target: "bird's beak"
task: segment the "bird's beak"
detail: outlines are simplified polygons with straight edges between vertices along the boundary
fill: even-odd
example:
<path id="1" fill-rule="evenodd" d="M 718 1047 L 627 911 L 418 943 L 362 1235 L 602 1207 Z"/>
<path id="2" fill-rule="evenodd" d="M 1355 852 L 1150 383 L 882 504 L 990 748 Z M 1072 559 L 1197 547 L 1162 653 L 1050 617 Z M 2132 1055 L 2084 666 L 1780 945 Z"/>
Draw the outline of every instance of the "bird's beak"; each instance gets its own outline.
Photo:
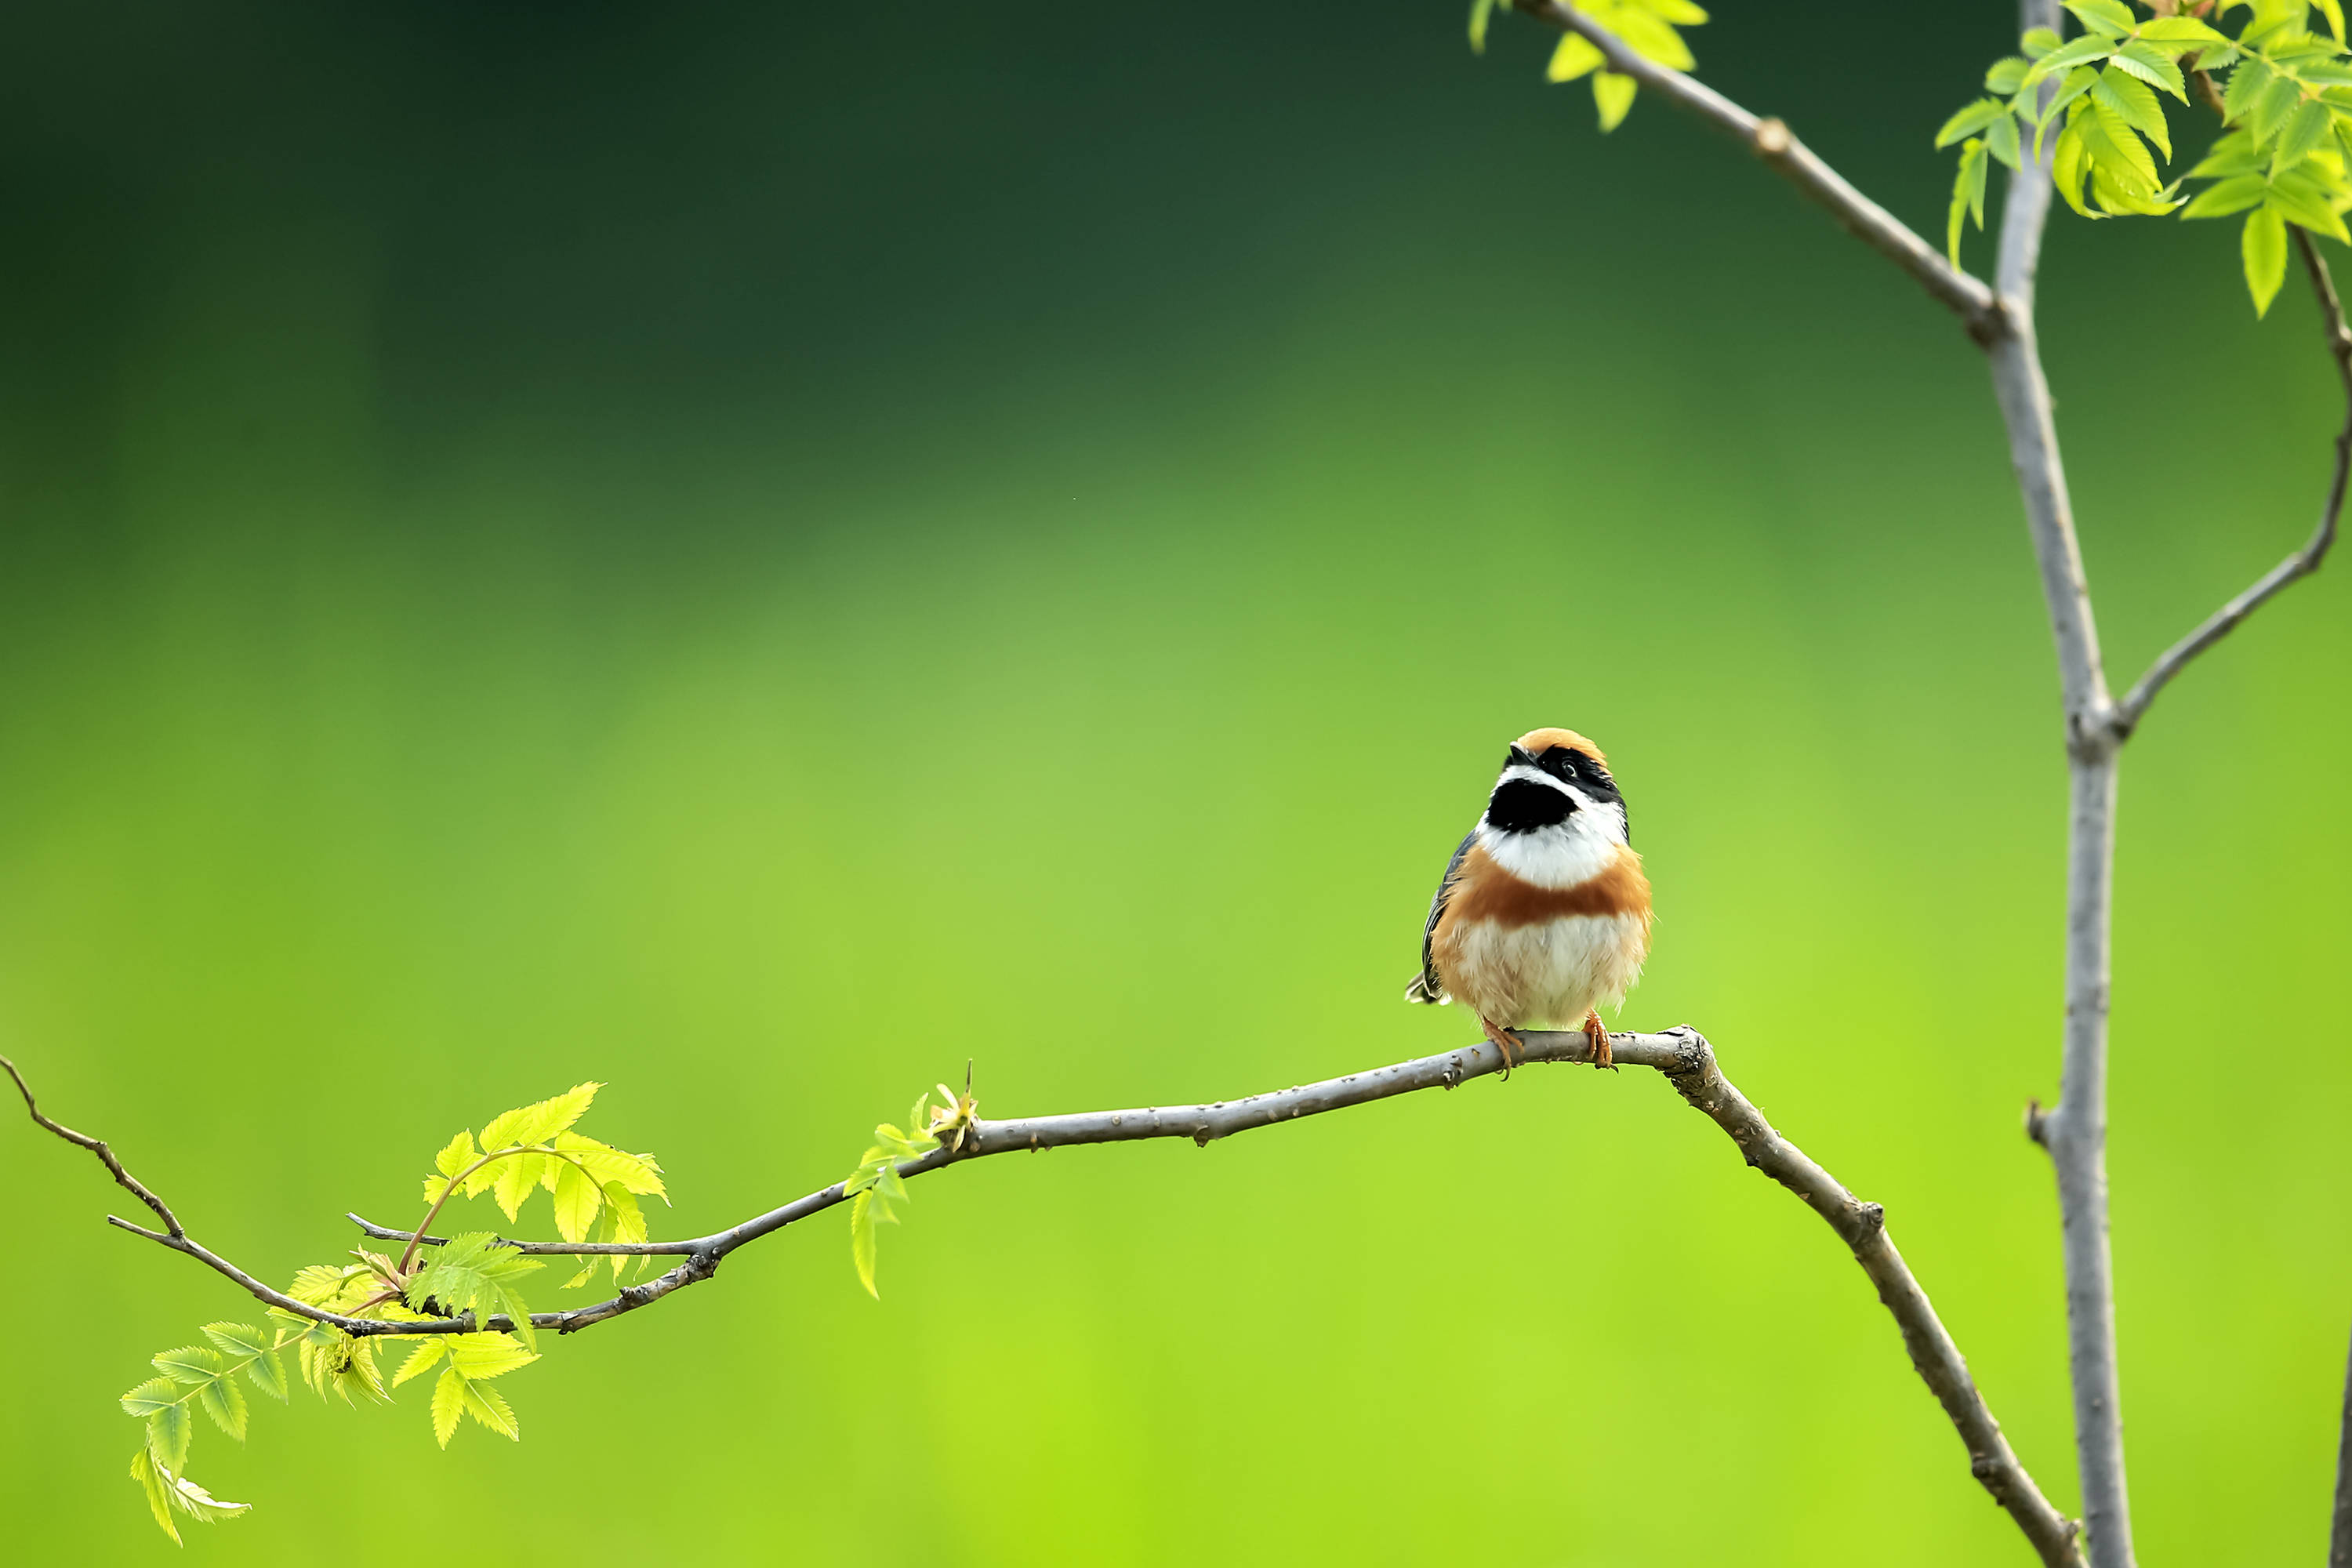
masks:
<path id="1" fill-rule="evenodd" d="M 1508 750 L 1509 759 L 1513 763 L 1533 767 L 1537 765 L 1537 759 L 1517 745 L 1512 745 Z"/>

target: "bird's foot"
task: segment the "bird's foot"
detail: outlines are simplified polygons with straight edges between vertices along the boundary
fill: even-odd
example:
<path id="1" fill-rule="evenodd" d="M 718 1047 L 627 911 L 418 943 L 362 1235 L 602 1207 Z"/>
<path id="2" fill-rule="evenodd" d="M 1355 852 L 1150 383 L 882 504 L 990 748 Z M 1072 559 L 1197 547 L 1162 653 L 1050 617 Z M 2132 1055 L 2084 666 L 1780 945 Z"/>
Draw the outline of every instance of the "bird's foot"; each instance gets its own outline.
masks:
<path id="1" fill-rule="evenodd" d="M 1513 1067 L 1525 1061 L 1525 1045 L 1509 1030 L 1482 1018 L 1482 1026 L 1486 1038 L 1497 1047 L 1503 1061 L 1502 1078 L 1507 1080 Z"/>
<path id="2" fill-rule="evenodd" d="M 1613 1062 L 1611 1047 L 1609 1031 L 1595 1010 L 1588 1010 L 1588 1015 L 1581 1028 L 1593 1047 L 1593 1065 L 1598 1068 L 1619 1070 Z"/>

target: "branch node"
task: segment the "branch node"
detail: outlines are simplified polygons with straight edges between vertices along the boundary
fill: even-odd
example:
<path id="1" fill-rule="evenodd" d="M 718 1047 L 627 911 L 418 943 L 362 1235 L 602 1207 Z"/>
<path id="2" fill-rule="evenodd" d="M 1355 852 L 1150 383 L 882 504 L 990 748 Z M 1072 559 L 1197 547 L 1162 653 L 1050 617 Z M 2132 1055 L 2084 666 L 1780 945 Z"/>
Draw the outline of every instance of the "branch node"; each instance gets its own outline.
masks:
<path id="1" fill-rule="evenodd" d="M 1787 124 L 1777 117 L 1766 117 L 1759 120 L 1751 135 L 1751 145 L 1759 156 L 1769 159 L 1780 158 L 1788 154 L 1793 138 Z"/>
<path id="2" fill-rule="evenodd" d="M 2047 1128 L 2049 1114 L 2043 1108 L 2038 1099 L 2029 1099 L 2023 1116 L 2023 1131 L 2029 1141 L 2048 1149 Z"/>
<path id="3" fill-rule="evenodd" d="M 1874 1202 L 1863 1202 L 1857 1209 L 1855 1229 L 1853 1243 L 1857 1245 L 1885 1231 L 1885 1212 L 1884 1205 Z"/>

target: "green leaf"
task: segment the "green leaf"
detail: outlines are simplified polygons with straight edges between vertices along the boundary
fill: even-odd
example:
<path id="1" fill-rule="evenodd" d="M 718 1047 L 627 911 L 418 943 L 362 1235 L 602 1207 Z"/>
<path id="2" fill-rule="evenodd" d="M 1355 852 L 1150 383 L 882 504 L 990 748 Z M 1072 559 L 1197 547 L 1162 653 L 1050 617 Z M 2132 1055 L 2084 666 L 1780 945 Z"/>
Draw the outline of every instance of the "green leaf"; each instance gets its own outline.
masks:
<path id="1" fill-rule="evenodd" d="M 2139 38 L 2153 42 L 2186 44 L 2230 44 L 2228 37 L 2201 21 L 2187 16 L 2157 16 L 2140 24 L 2137 30 Z"/>
<path id="2" fill-rule="evenodd" d="M 2244 276 L 2259 318 L 2264 315 L 2284 281 L 2286 243 L 2284 222 L 2276 211 L 2266 205 L 2251 214 L 2241 237 Z"/>
<path id="3" fill-rule="evenodd" d="M 568 1131 L 554 1139 L 554 1148 L 582 1163 L 601 1185 L 617 1183 L 632 1193 L 667 1197 L 654 1155 L 630 1153 Z"/>
<path id="4" fill-rule="evenodd" d="M 2321 193 L 2308 182 L 2284 175 L 2273 181 L 2269 193 L 2269 204 L 2285 219 L 2305 228 L 2352 244 L 2352 235 L 2348 235 L 2342 221 Z"/>
<path id="5" fill-rule="evenodd" d="M 120 1405 L 126 1414 L 135 1417 L 144 1418 L 166 1405 L 176 1403 L 182 1396 L 177 1386 L 168 1378 L 150 1379 L 120 1396 Z"/>
<path id="6" fill-rule="evenodd" d="M 1675 28 L 1654 12 L 1633 5 L 1620 5 L 1610 8 L 1604 22 L 1626 45 L 1643 57 L 1675 69 L 1688 70 L 1696 68 L 1695 58 Z"/>
<path id="7" fill-rule="evenodd" d="M 1998 60 L 1986 71 L 1983 85 L 1989 91 L 2005 97 L 2019 91 L 2031 63 L 2022 58 L 2011 56 Z"/>
<path id="8" fill-rule="evenodd" d="M 1472 0 L 1468 24 L 1468 38 L 1474 52 L 1483 54 L 1486 43 L 1489 16 L 1497 0 Z"/>
<path id="9" fill-rule="evenodd" d="M 434 1390 L 431 1405 L 431 1413 L 435 1432 L 440 1447 L 446 1449 L 457 1425 L 463 1407 L 464 1378 L 452 1368 L 444 1371 Z"/>
<path id="10" fill-rule="evenodd" d="M 129 1471 L 131 1477 L 141 1484 L 157 1524 L 176 1544 L 183 1542 L 171 1514 L 165 1482 L 156 1469 L 147 1449 L 143 1447 L 135 1454 Z"/>
<path id="11" fill-rule="evenodd" d="M 2144 143 L 2134 134 L 2124 116 L 2104 99 L 2094 96 L 2091 113 L 2082 116 L 2076 124 L 2095 168 L 2103 170 L 2124 190 L 2137 194 L 2152 193 L 2159 184 L 2154 161 Z"/>
<path id="12" fill-rule="evenodd" d="M 540 1182 L 546 1157 L 539 1152 L 509 1155 L 499 1163 L 499 1174 L 496 1182 L 493 1196 L 510 1222 L 518 1217 L 520 1206 Z"/>
<path id="13" fill-rule="evenodd" d="M 1647 7 L 1668 22 L 1680 26 L 1696 26 L 1706 24 L 1710 18 L 1706 11 L 1690 0 L 1641 0 Z"/>
<path id="14" fill-rule="evenodd" d="M 459 1384 L 460 1394 L 466 1412 L 482 1425 L 514 1440 L 519 1440 L 519 1427 L 510 1407 L 497 1390 L 461 1378 Z"/>
<path id="15" fill-rule="evenodd" d="M 2221 177 L 2263 170 L 2266 163 L 2249 134 L 2240 132 L 2228 134 L 2216 142 L 2204 159 L 2189 171 L 2189 178 Z"/>
<path id="16" fill-rule="evenodd" d="M 152 1358 L 152 1364 L 175 1383 L 191 1385 L 205 1384 L 218 1378 L 226 1367 L 217 1352 L 204 1348 L 187 1347 L 161 1353 Z"/>
<path id="17" fill-rule="evenodd" d="M 1934 145 L 1939 149 L 1973 135 L 1996 121 L 2008 116 L 2007 107 L 1997 100 L 1989 98 L 1978 100 L 1957 111 L 1937 132 Z"/>
<path id="18" fill-rule="evenodd" d="M 205 1325 L 202 1331 L 223 1352 L 233 1359 L 266 1353 L 272 1342 L 271 1337 L 266 1331 L 249 1325 L 225 1321 Z"/>
<path id="19" fill-rule="evenodd" d="M 240 1385 L 231 1378 L 224 1376 L 202 1385 L 197 1399 L 207 1414 L 226 1435 L 241 1443 L 245 1438 L 247 1421 L 247 1405 Z"/>
<path id="20" fill-rule="evenodd" d="M 2320 145 L 2332 131 L 2334 115 L 2325 103 L 2306 100 L 2296 109 L 2283 129 L 2274 156 L 2273 168 L 2279 170 L 2290 168 Z"/>
<path id="21" fill-rule="evenodd" d="M 859 1194 L 850 1201 L 850 1219 L 853 1261 L 860 1280 L 872 1296 L 879 1300 L 876 1279 L 877 1245 L 873 1207 L 874 1195 L 870 1190 Z"/>
<path id="22" fill-rule="evenodd" d="M 289 1391 L 283 1362 L 276 1348 L 265 1352 L 247 1363 L 245 1369 L 248 1378 L 261 1391 L 283 1403 L 289 1399 Z"/>
<path id="23" fill-rule="evenodd" d="M 2273 79 L 2254 101 L 2248 121 L 2248 127 L 2258 143 L 2269 143 L 2276 132 L 2301 101 L 2300 89 L 2293 79 L 2281 76 Z"/>
<path id="24" fill-rule="evenodd" d="M 2198 219 L 2224 216 L 2255 206 L 2263 200 L 2268 183 L 2259 174 L 2242 174 L 2231 176 L 2207 188 L 2183 208 L 2180 215 L 2183 219 Z"/>
<path id="25" fill-rule="evenodd" d="M 2055 188 L 2076 213 L 2086 217 L 2094 216 L 2083 198 L 2083 187 L 2089 170 L 2090 159 L 2076 123 L 2070 121 L 2062 131 L 2053 151 L 2053 176 Z"/>
<path id="26" fill-rule="evenodd" d="M 536 1361 L 539 1355 L 522 1347 L 512 1336 L 503 1333 L 456 1335 L 448 1355 L 451 1366 L 468 1381 L 494 1378 Z"/>
<path id="27" fill-rule="evenodd" d="M 604 1203 L 602 1189 L 594 1179 L 578 1165 L 561 1161 L 551 1163 L 558 1166 L 553 1199 L 557 1228 L 565 1241 L 579 1243 L 587 1237 Z"/>
<path id="28" fill-rule="evenodd" d="M 2339 48 L 2346 46 L 2346 22 L 2339 0 L 2311 0 L 2326 18 L 2334 40 Z"/>
<path id="29" fill-rule="evenodd" d="M 535 1349 L 535 1331 L 529 1323 L 529 1310 L 514 1289 L 518 1280 L 544 1266 L 538 1260 L 496 1244 L 498 1238 L 486 1233 L 471 1233 L 457 1237 L 433 1256 L 409 1282 L 404 1298 L 410 1308 L 423 1312 L 431 1300 L 453 1316 L 474 1311 L 478 1321 L 500 1311 L 514 1319 L 516 1333 Z"/>
<path id="30" fill-rule="evenodd" d="M 2021 152 L 2017 124 L 2013 117 L 2005 114 L 1990 127 L 1985 140 L 1989 152 L 2011 171 L 2021 168 Z"/>
<path id="31" fill-rule="evenodd" d="M 2169 160 L 2171 153 L 2164 113 L 2152 89 L 2144 82 L 2118 68 L 2120 62 L 2111 63 L 2092 88 L 2092 98 L 2115 110 L 2129 127 L 2148 136 Z"/>
<path id="32" fill-rule="evenodd" d="M 176 1476 L 170 1479 L 168 1498 L 173 1506 L 202 1522 L 219 1522 L 236 1518 L 249 1511 L 252 1505 L 223 1501 L 215 1498 L 205 1489 L 184 1476 Z"/>
<path id="33" fill-rule="evenodd" d="M 481 1146 L 486 1153 L 513 1145 L 541 1143 L 572 1126 L 589 1107 L 602 1083 L 583 1083 L 561 1095 L 500 1114 L 482 1130 Z"/>
<path id="34" fill-rule="evenodd" d="M 147 1450 L 157 1465 L 166 1472 L 176 1473 L 184 1464 L 193 1434 L 193 1415 L 185 1403 L 175 1403 L 157 1408 L 147 1417 Z"/>
<path id="35" fill-rule="evenodd" d="M 371 1339 L 348 1339 L 341 1350 L 340 1362 L 330 1364 L 328 1370 L 331 1384 L 336 1393 L 349 1404 L 357 1404 L 360 1397 L 381 1403 L 389 1399 L 374 1361 L 375 1346 Z"/>
<path id="36" fill-rule="evenodd" d="M 2115 50 L 2113 40 L 2095 35 L 2087 35 L 2076 38 L 2046 53 L 2035 60 L 2025 79 L 2026 86 L 2043 80 L 2059 72 L 2081 65 L 2105 60 Z"/>
<path id="37" fill-rule="evenodd" d="M 2119 0 L 2064 0 L 2064 8 L 2073 13 L 2089 28 L 2114 37 L 2119 37 L 2132 31 L 2135 24 L 2130 8 Z"/>
<path id="38" fill-rule="evenodd" d="M 643 1244 L 649 1239 L 645 1217 L 633 1194 L 617 1182 L 608 1182 L 604 1187 L 608 1215 L 613 1225 L 613 1241 L 624 1243 Z M 615 1284 L 621 1280 L 626 1268 L 637 1262 L 635 1255 L 613 1255 L 611 1259 Z"/>
<path id="39" fill-rule="evenodd" d="M 2045 126 L 2063 111 L 2068 110 L 2099 81 L 2101 72 L 2089 67 L 2078 67 L 2068 73 L 2042 107 L 2040 121 Z"/>
<path id="40" fill-rule="evenodd" d="M 391 1387 L 396 1388 L 412 1378 L 422 1374 L 442 1362 L 448 1350 L 448 1341 L 455 1336 L 438 1335 L 420 1339 L 392 1380 Z"/>
<path id="41" fill-rule="evenodd" d="M 2231 72 L 2223 95 L 2225 121 L 2234 125 L 2248 120 L 2257 100 L 2278 79 L 2266 63 L 2257 58 L 2248 58 Z"/>
<path id="42" fill-rule="evenodd" d="M 1549 60 L 1546 73 L 1549 80 L 1557 83 L 1576 79 L 1604 65 L 1605 58 L 1596 46 L 1580 35 L 1570 33 L 1561 37 Z"/>
<path id="43" fill-rule="evenodd" d="M 435 1168 L 444 1178 L 455 1178 L 478 1157 L 469 1131 L 460 1131 L 435 1156 Z"/>
<path id="44" fill-rule="evenodd" d="M 2110 63 L 2112 68 L 2119 69 L 2170 94 L 2184 103 L 2188 102 L 2184 79 L 2177 64 L 2166 54 L 2147 44 L 2135 41 L 2123 45 Z"/>
<path id="45" fill-rule="evenodd" d="M 1637 85 L 1633 78 L 1602 70 L 1592 77 L 1592 90 L 1598 110 L 1600 129 L 1604 132 L 1612 132 L 1625 119 L 1634 100 Z"/>
<path id="46" fill-rule="evenodd" d="M 2037 60 L 2060 47 L 2061 39 L 2058 33 L 2048 27 L 2038 26 L 2028 30 L 2021 37 L 2021 51 L 2030 58 Z"/>

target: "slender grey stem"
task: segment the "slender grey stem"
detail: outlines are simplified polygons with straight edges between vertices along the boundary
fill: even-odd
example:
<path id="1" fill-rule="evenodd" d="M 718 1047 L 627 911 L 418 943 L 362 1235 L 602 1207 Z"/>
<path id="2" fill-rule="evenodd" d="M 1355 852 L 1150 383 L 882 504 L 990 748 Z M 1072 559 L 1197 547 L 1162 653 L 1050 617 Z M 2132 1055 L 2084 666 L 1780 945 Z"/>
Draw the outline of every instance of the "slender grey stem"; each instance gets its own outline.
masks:
<path id="1" fill-rule="evenodd" d="M 34 1122 L 69 1142 L 91 1152 L 105 1166 L 117 1183 L 136 1196 L 163 1222 L 170 1237 L 184 1237 L 184 1229 L 165 1202 L 129 1173 L 106 1142 L 59 1124 L 40 1111 L 31 1089 L 12 1060 L 0 1055 L 0 1068 L 4 1068 L 16 1085 Z"/>
<path id="2" fill-rule="evenodd" d="M 2339 1451 L 2328 1568 L 2352 1568 L 2352 1359 L 2348 1359 L 2339 1442 Z"/>
<path id="3" fill-rule="evenodd" d="M 1840 225 L 1906 271 L 1937 300 L 1958 313 L 1981 342 L 1999 331 L 2000 301 L 1983 281 L 1953 268 L 1937 248 L 1859 191 L 1801 143 L 1781 120 L 1756 115 L 1685 73 L 1645 58 L 1583 12 L 1559 0 L 1511 0 L 1515 8 L 1536 20 L 1588 39 L 1606 59 L 1611 71 L 1632 78 L 1677 107 L 1727 132 L 1828 211 Z"/>
<path id="4" fill-rule="evenodd" d="M 2113 721 L 2119 738 L 2130 734 L 2161 689 L 2186 667 L 2286 586 L 2318 569 L 2335 541 L 2352 469 L 2352 336 L 2328 268 L 2309 232 L 2290 225 L 2316 299 L 2326 340 L 2347 397 L 2346 420 L 2335 441 L 2336 458 L 2332 478 L 2318 521 L 2307 542 L 2160 656 L 2116 707 Z"/>
<path id="5" fill-rule="evenodd" d="M 695 1251 L 696 1242 L 600 1243 L 530 1241 L 500 1237 L 494 1244 L 529 1255 L 575 1256 L 683 1256 Z M 422 1247 L 446 1247 L 451 1243 L 448 1237 L 383 1226 L 352 1212 L 344 1215 L 370 1238 L 407 1243 L 413 1239 Z"/>

